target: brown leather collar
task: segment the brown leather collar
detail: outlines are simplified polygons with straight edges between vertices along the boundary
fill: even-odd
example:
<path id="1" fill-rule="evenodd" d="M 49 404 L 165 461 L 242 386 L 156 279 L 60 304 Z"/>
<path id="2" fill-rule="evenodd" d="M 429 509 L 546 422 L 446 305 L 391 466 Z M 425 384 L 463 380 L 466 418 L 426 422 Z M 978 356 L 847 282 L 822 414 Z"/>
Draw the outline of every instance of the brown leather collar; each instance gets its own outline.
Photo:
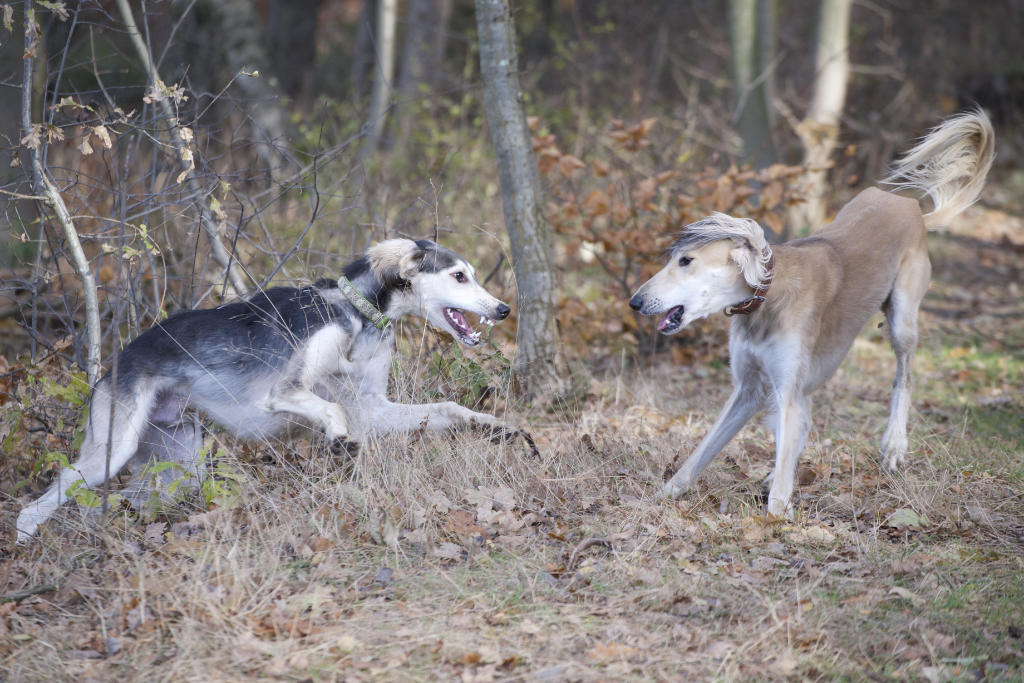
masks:
<path id="1" fill-rule="evenodd" d="M 766 276 L 761 282 L 758 287 L 754 289 L 752 296 L 734 305 L 729 306 L 724 309 L 724 315 L 729 316 L 740 314 L 749 314 L 753 312 L 766 300 L 765 296 L 774 278 L 774 271 L 775 261 L 774 254 L 767 245 L 765 248 L 769 253 Z"/>

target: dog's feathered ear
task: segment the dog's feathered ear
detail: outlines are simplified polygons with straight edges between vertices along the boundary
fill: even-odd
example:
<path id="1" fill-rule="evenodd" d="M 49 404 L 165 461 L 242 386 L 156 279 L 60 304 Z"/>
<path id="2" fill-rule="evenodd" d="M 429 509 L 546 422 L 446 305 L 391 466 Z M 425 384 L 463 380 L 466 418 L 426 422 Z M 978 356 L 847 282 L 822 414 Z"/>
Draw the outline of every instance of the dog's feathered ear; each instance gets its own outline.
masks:
<path id="1" fill-rule="evenodd" d="M 381 282 L 392 282 L 398 280 L 408 280 L 418 270 L 425 252 L 417 246 L 414 241 L 406 239 L 393 239 L 383 241 L 374 245 L 368 250 L 367 255 L 373 273 Z"/>
<path id="2" fill-rule="evenodd" d="M 730 253 L 732 260 L 736 263 L 748 285 L 755 288 L 768 278 L 768 263 L 771 253 L 761 227 L 757 222 L 751 219 L 741 219 L 733 218 L 732 220 L 742 225 L 742 234 L 736 234 L 732 236 L 735 247 Z"/>

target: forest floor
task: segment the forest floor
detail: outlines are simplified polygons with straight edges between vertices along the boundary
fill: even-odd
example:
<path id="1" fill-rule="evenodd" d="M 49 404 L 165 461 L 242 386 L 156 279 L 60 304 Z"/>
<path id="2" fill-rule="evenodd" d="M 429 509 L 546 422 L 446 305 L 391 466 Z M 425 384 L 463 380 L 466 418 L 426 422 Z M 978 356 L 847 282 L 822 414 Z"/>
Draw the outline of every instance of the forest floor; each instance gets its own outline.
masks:
<path id="1" fill-rule="evenodd" d="M 623 680 L 887 678 L 929 680 L 1016 679 L 1024 675 L 1024 309 L 1021 270 L 1024 230 L 1017 219 L 975 207 L 957 232 L 930 237 L 935 278 L 923 310 L 911 424 L 911 455 L 905 473 L 890 477 L 876 466 L 895 364 L 879 315 L 860 336 L 836 377 L 816 395 L 813 429 L 800 466 L 795 522 L 765 518 L 760 483 L 772 467 L 773 439 L 760 425 L 747 426 L 710 467 L 696 489 L 674 503 L 654 498 L 665 474 L 695 447 L 730 391 L 724 348 L 718 362 L 686 368 L 659 361 L 648 367 L 611 369 L 590 379 L 590 393 L 571 416 L 555 412 L 516 412 L 538 441 L 539 459 L 517 442 L 496 446 L 471 433 L 367 442 L 353 461 L 339 461 L 307 441 L 249 447 L 218 438 L 218 504 L 203 510 L 176 508 L 143 522 L 116 508 L 102 523 L 69 505 L 28 547 L 6 547 L 0 563 L 0 669 L 7 680 Z M 12 539 L 15 512 L 46 482 L 38 477 L 3 500 L 4 537 Z"/>

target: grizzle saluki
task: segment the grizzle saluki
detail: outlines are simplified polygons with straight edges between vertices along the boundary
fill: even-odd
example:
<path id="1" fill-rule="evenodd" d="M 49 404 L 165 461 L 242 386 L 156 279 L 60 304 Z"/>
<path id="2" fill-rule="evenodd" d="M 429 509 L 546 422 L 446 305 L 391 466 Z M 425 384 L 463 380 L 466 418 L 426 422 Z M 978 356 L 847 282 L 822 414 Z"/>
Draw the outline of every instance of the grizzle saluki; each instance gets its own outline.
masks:
<path id="1" fill-rule="evenodd" d="M 22 510 L 16 522 L 18 542 L 26 541 L 51 516 L 78 481 L 93 488 L 131 462 L 144 468 L 150 460 L 178 462 L 185 471 L 185 486 L 195 486 L 201 441 L 196 409 L 240 437 L 256 439 L 279 434 L 297 417 L 324 430 L 329 440 L 359 439 L 368 434 L 424 429 L 438 430 L 461 424 L 481 425 L 500 433 L 507 431 L 504 422 L 491 415 L 472 411 L 456 403 L 402 404 L 389 401 L 386 395 L 394 344 L 392 320 L 408 315 L 419 315 L 470 347 L 480 343 L 481 337 L 466 320 L 466 314 L 477 314 L 486 325 L 507 318 L 511 308 L 488 293 L 476 280 L 474 268 L 459 255 L 429 240 L 392 239 L 372 246 L 363 257 L 346 266 L 339 281 L 323 280 L 304 288 L 272 288 L 246 301 L 181 313 L 157 324 L 132 341 L 119 355 L 116 393 L 110 373 L 100 380 L 93 391 L 80 460 L 62 471 L 46 493 Z"/>

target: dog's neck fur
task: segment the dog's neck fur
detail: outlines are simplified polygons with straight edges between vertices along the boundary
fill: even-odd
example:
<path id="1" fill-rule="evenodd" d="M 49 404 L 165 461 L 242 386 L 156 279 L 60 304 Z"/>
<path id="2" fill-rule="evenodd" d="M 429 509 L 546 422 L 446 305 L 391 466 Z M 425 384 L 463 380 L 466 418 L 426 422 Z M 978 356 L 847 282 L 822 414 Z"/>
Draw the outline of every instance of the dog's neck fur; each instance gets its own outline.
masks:
<path id="1" fill-rule="evenodd" d="M 383 281 L 376 276 L 367 257 L 362 257 L 347 265 L 343 270 L 343 275 L 348 279 L 358 292 L 364 296 L 373 306 L 390 318 L 398 318 L 406 313 L 405 306 L 401 305 L 402 295 L 408 291 L 409 287 L 408 281 L 396 278 L 391 281 Z"/>
<path id="2" fill-rule="evenodd" d="M 364 298 L 390 320 L 396 320 L 412 312 L 408 302 L 409 282 L 404 280 L 383 281 L 376 276 L 371 267 L 368 258 L 364 256 L 352 262 L 343 268 L 342 274 Z M 331 304 L 349 312 L 349 317 L 361 323 L 360 334 L 378 334 L 384 336 L 392 333 L 393 327 L 389 325 L 384 330 L 380 330 L 355 307 L 339 289 L 338 280 L 321 280 L 314 285 Z"/>
<path id="3" fill-rule="evenodd" d="M 733 333 L 739 333 L 752 340 L 760 338 L 769 331 L 793 329 L 802 325 L 808 312 L 807 307 L 820 308 L 836 294 L 837 280 L 816 278 L 815 273 L 829 269 L 836 270 L 841 269 L 831 246 L 824 240 L 813 236 L 773 247 L 774 260 L 773 277 L 768 294 L 760 305 L 748 315 L 740 315 L 731 317 Z M 818 284 L 811 297 L 804 291 L 810 281 Z"/>

